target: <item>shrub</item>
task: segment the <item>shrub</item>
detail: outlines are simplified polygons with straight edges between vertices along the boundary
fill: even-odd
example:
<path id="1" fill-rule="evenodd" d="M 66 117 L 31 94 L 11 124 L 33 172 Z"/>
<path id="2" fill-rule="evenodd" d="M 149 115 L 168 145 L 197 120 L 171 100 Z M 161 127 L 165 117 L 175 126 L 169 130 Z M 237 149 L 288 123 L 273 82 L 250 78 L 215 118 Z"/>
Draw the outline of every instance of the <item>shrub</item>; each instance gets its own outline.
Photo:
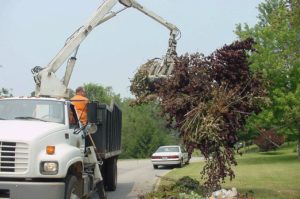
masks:
<path id="1" fill-rule="evenodd" d="M 271 150 L 275 150 L 285 142 L 285 139 L 283 135 L 280 135 L 276 134 L 276 130 L 274 129 L 270 129 L 268 130 L 261 130 L 260 132 L 261 134 L 254 140 L 254 144 L 256 144 L 260 149 L 260 151 L 266 152 Z"/>
<path id="2" fill-rule="evenodd" d="M 206 198 L 203 196 L 207 193 L 204 192 L 204 187 L 196 180 L 188 176 L 184 176 L 176 181 L 176 180 L 169 178 L 165 178 L 165 179 L 173 182 L 173 184 L 166 186 L 161 186 L 159 190 L 148 193 L 145 195 L 141 195 L 137 197 L 140 199 L 154 199 L 152 198 L 161 199 L 199 199 Z"/>

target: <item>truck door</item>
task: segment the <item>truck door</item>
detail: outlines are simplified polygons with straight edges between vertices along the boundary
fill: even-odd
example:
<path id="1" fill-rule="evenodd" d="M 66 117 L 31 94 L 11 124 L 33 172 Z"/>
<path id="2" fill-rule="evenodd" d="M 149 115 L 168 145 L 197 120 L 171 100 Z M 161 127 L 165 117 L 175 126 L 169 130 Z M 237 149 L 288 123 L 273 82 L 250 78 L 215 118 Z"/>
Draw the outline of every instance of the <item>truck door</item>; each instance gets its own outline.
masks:
<path id="1" fill-rule="evenodd" d="M 83 153 L 85 148 L 85 138 L 82 127 L 80 126 L 79 121 L 74 107 L 75 106 L 70 103 L 67 104 L 68 109 L 67 114 L 67 122 L 69 126 L 68 132 L 69 136 L 70 143 L 71 145 L 81 149 L 82 154 Z"/>

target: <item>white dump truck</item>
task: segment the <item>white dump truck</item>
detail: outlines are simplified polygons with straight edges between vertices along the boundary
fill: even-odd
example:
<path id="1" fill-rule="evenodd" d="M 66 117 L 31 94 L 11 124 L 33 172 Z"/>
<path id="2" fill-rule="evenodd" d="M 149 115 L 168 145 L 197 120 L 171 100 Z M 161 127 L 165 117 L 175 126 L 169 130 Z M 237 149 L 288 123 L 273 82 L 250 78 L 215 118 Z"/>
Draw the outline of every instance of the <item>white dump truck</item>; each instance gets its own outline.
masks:
<path id="1" fill-rule="evenodd" d="M 0 198 L 23 199 L 45 198 L 49 199 L 78 198 L 83 198 L 88 196 L 97 190 L 100 198 L 105 198 L 104 186 L 108 190 L 112 191 L 116 189 L 117 181 L 117 160 L 121 150 L 121 122 L 122 118 L 120 109 L 115 105 L 109 107 L 105 104 L 91 103 L 90 105 L 93 109 L 93 117 L 89 111 L 89 119 L 95 126 L 87 127 L 81 126 L 73 105 L 68 100 L 51 98 L 40 98 L 33 97 L 29 98 L 12 98 L 0 99 L 0 194 Z M 87 128 L 95 129 L 92 135 L 88 135 Z"/>
<path id="2" fill-rule="evenodd" d="M 94 102 L 88 104 L 88 125 L 82 125 L 73 105 L 69 99 L 68 86 L 76 60 L 76 55 L 81 43 L 96 26 L 112 18 L 125 9 L 132 7 L 142 12 L 166 27 L 170 30 L 169 48 L 159 69 L 151 69 L 151 75 L 163 76 L 169 75 L 174 63 L 174 58 L 176 47 L 176 39 L 179 33 L 178 28 L 142 6 L 133 0 L 105 0 L 88 21 L 70 36 L 63 47 L 46 67 L 34 67 L 32 71 L 36 86 L 35 97 L 0 98 L 0 198 L 13 199 L 68 199 L 87 198 L 97 192 L 100 199 L 106 199 L 105 190 L 114 191 L 117 186 L 117 163 L 118 157 L 121 152 L 121 128 L 122 112 L 116 104 L 107 105 Z M 66 69 L 63 79 L 58 79 L 55 74 L 68 58 Z M 125 7 L 117 12 L 110 11 L 119 2 Z"/>

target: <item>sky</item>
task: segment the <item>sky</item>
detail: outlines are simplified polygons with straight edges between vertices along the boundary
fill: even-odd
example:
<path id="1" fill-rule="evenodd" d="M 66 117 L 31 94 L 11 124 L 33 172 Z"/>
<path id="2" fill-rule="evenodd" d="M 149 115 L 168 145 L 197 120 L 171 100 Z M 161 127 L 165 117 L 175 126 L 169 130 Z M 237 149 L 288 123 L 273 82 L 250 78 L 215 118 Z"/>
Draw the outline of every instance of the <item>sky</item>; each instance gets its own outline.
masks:
<path id="1" fill-rule="evenodd" d="M 10 89 L 14 96 L 28 96 L 36 87 L 30 70 L 35 66 L 45 67 L 59 51 L 63 46 L 67 38 L 76 30 L 83 25 L 103 2 L 103 0 L 53 0 L 49 1 L 33 0 L 0 0 L 0 88 Z M 119 14 L 115 17 L 100 25 L 83 41 L 77 55 L 77 61 L 68 87 L 74 90 L 78 86 L 89 83 L 95 83 L 106 87 L 110 86 L 116 94 L 120 94 L 122 98 L 132 96 L 130 92 L 130 80 L 134 75 L 139 67 L 148 60 L 157 57 L 161 57 L 166 53 L 169 36 L 169 30 L 144 14 L 133 8 L 129 8 Z M 257 22 L 258 6 L 264 0 L 136 0 L 141 4 L 162 17 L 179 28 L 182 34 L 177 44 L 177 54 L 182 54 L 199 52 L 208 55 L 225 44 L 230 44 L 238 38 L 234 33 L 236 25 L 246 23 L 252 26 Z M 62 79 L 65 67 L 65 63 L 59 70 L 56 75 Z M 116 11 L 123 7 L 119 4 L 112 9 Z"/>

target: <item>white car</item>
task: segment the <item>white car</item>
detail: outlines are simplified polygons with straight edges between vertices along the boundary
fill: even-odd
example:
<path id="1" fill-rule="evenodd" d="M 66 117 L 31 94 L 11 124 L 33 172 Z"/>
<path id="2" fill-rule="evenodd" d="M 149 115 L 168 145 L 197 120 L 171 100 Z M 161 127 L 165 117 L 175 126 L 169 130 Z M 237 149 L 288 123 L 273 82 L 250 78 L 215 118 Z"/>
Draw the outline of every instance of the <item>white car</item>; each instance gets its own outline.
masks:
<path id="1" fill-rule="evenodd" d="M 152 154 L 151 159 L 153 166 L 154 169 L 157 169 L 159 165 L 170 166 L 176 166 L 181 167 L 185 164 L 187 164 L 189 160 L 188 158 L 188 154 L 181 146 L 177 145 L 172 145 L 168 146 L 161 146 L 157 149 L 155 153 Z"/>

